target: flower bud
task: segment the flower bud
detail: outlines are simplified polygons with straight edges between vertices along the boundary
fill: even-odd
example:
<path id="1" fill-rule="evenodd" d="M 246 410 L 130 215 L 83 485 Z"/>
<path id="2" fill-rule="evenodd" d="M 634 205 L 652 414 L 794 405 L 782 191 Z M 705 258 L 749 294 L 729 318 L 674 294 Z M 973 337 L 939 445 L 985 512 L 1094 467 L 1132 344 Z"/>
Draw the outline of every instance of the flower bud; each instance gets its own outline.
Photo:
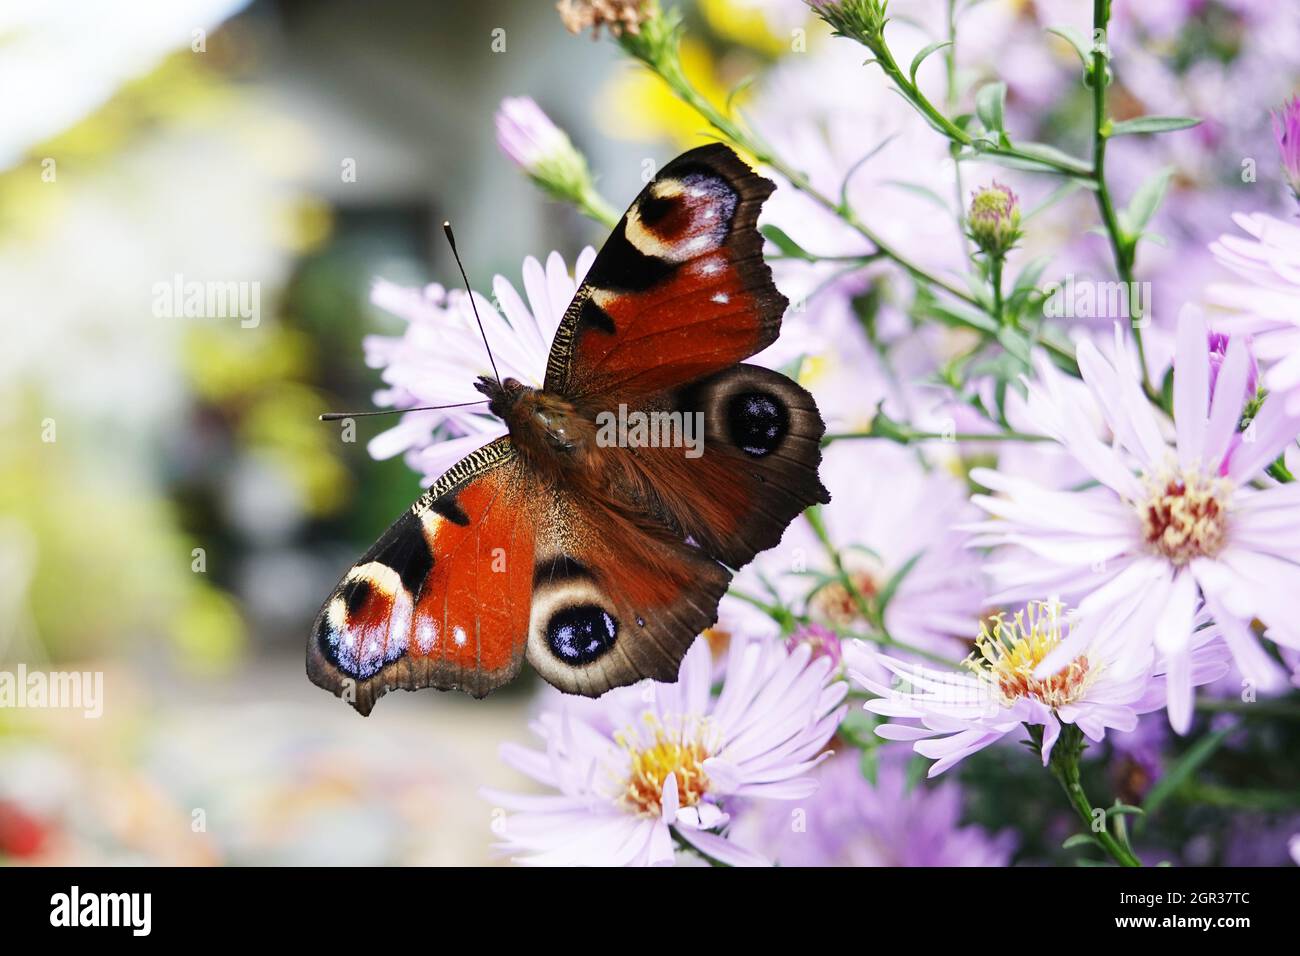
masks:
<path id="1" fill-rule="evenodd" d="M 1281 110 L 1272 114 L 1274 134 L 1281 154 L 1284 171 L 1294 195 L 1300 202 L 1300 97 L 1294 97 L 1282 106 Z"/>
<path id="2" fill-rule="evenodd" d="M 810 623 L 798 627 L 786 640 L 786 649 L 792 652 L 804 643 L 812 649 L 812 660 L 825 657 L 831 660 L 833 669 L 838 669 L 843 656 L 840 638 L 833 630 L 820 624 Z"/>
<path id="3" fill-rule="evenodd" d="M 560 200 L 580 202 L 591 193 L 593 188 L 588 164 L 564 132 L 558 128 L 532 99 L 527 97 L 504 98 L 495 117 L 497 140 L 501 149 L 549 194 Z"/>
<path id="4" fill-rule="evenodd" d="M 995 181 L 992 185 L 976 191 L 973 195 L 967 217 L 968 234 L 982 252 L 991 257 L 1003 257 L 1020 239 L 1020 210 L 1018 197 L 1010 188 Z"/>

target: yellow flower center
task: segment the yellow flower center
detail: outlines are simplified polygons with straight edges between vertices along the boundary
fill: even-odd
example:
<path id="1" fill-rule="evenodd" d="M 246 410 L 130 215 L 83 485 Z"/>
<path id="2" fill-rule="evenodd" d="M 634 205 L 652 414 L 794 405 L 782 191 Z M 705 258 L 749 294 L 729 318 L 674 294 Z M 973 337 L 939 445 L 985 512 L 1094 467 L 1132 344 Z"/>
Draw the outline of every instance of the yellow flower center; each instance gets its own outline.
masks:
<path id="1" fill-rule="evenodd" d="M 635 813 L 658 818 L 662 812 L 661 796 L 664 784 L 670 774 L 676 777 L 679 806 L 695 806 L 708 791 L 708 779 L 702 767 L 703 762 L 710 756 L 702 721 L 692 721 L 689 730 L 684 727 L 675 731 L 665 728 L 654 714 L 644 714 L 645 732 L 638 734 L 632 731 L 617 734 L 615 739 L 629 756 L 628 771 L 618 799 Z"/>
<path id="2" fill-rule="evenodd" d="M 1228 479 L 1207 477 L 1197 470 L 1190 469 L 1180 472 L 1165 472 L 1145 479 L 1149 497 L 1138 508 L 1141 519 L 1144 539 L 1151 550 L 1165 557 L 1176 566 L 1184 565 L 1196 557 L 1213 557 L 1221 548 L 1226 538 L 1227 522 L 1232 486 Z"/>
<path id="3" fill-rule="evenodd" d="M 993 687 L 1004 703 L 1009 705 L 1022 698 L 1034 699 L 1054 709 L 1081 699 L 1096 674 L 1085 655 L 1078 656 L 1062 669 L 1045 678 L 1034 677 L 1034 670 L 1062 641 L 1063 607 L 1059 602 L 1030 602 L 1026 608 L 1009 619 L 1001 612 L 981 624 L 981 631 L 975 642 L 976 650 L 963 664 Z"/>

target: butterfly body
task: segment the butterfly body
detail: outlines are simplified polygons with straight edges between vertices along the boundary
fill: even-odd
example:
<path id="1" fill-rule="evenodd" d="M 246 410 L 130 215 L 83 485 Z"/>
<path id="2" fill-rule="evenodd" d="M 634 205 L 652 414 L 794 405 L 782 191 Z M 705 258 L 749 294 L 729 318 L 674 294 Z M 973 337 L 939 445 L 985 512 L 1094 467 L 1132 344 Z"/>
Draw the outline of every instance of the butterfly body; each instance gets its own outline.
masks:
<path id="1" fill-rule="evenodd" d="M 695 149 L 668 164 L 633 203 L 594 262 L 557 330 L 542 388 L 482 376 L 475 385 L 509 432 L 448 469 L 343 578 L 322 609 L 308 643 L 307 670 L 313 681 L 343 697 L 364 715 L 389 688 L 461 689 L 479 697 L 515 676 L 525 656 L 546 680 L 567 692 L 594 696 L 644 677 L 673 682 L 682 657 L 698 633 L 713 623 L 732 571 L 780 539 L 788 523 L 808 505 L 829 499 L 817 476 L 823 424 L 812 397 L 788 377 L 742 361 L 776 339 L 785 305 L 762 258 L 756 214 L 773 187 L 721 145 Z"/>

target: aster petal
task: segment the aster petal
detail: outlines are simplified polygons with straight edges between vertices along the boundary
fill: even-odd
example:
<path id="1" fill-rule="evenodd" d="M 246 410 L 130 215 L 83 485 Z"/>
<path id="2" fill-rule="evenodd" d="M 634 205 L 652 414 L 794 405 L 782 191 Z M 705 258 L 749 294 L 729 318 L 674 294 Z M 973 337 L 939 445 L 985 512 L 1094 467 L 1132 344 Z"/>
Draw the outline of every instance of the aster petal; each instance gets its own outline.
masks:
<path id="1" fill-rule="evenodd" d="M 1181 652 L 1189 646 L 1198 596 L 1195 577 L 1188 569 L 1175 574 L 1171 588 L 1163 603 L 1165 611 L 1158 620 L 1154 641 L 1157 651 L 1167 655 Z"/>
<path id="2" fill-rule="evenodd" d="M 1288 685 L 1288 674 L 1265 651 L 1248 625 L 1227 611 L 1213 599 L 1208 599 L 1207 606 L 1242 675 L 1260 689 L 1268 693 L 1280 692 Z"/>
<path id="3" fill-rule="evenodd" d="M 1061 732 L 1061 725 L 1055 716 L 1050 716 L 1043 724 L 1043 736 L 1041 750 L 1041 757 L 1044 767 L 1049 764 L 1052 752 Z"/>
<path id="4" fill-rule="evenodd" d="M 686 829 L 684 828 L 677 831 L 682 838 L 708 857 L 730 866 L 739 867 L 763 867 L 772 866 L 771 861 L 754 852 L 741 847 L 727 839 L 706 831 Z"/>
<path id="5" fill-rule="evenodd" d="M 1189 648 L 1183 647 L 1167 657 L 1166 666 L 1167 708 L 1171 726 L 1180 735 L 1185 734 L 1190 727 L 1192 716 L 1192 704 L 1193 694 L 1190 669 L 1191 653 Z"/>
<path id="6" fill-rule="evenodd" d="M 1267 398 L 1257 415 L 1229 456 L 1227 474 L 1236 484 L 1245 484 L 1254 478 L 1276 459 L 1285 447 L 1295 442 L 1300 432 L 1300 416 L 1288 413 L 1285 403 L 1274 397 Z"/>
<path id="7" fill-rule="evenodd" d="M 1180 315 L 1177 333 L 1173 400 L 1179 464 L 1184 469 L 1199 466 L 1205 449 L 1206 421 L 1209 406 L 1209 361 L 1206 323 L 1200 310 L 1186 305 Z"/>
<path id="8" fill-rule="evenodd" d="M 1220 369 L 1213 395 L 1211 411 L 1205 437 L 1203 460 L 1209 470 L 1216 468 L 1226 455 L 1230 440 L 1235 433 L 1241 416 L 1242 402 L 1241 398 L 1245 393 L 1249 368 L 1249 357 L 1244 337 L 1238 335 L 1230 337 L 1226 356 Z"/>

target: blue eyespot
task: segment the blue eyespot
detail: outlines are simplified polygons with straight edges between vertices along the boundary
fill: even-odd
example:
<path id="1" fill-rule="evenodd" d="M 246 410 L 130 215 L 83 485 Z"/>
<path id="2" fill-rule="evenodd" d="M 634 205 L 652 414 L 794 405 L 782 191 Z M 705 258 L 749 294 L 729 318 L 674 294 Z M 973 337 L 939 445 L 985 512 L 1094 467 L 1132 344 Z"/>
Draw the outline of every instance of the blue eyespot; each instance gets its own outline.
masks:
<path id="1" fill-rule="evenodd" d="M 553 654 L 563 662 L 572 665 L 585 665 L 601 657 L 613 647 L 618 634 L 618 622 L 600 606 L 592 604 L 584 604 L 565 608 L 552 615 L 546 627 L 546 640 Z"/>

